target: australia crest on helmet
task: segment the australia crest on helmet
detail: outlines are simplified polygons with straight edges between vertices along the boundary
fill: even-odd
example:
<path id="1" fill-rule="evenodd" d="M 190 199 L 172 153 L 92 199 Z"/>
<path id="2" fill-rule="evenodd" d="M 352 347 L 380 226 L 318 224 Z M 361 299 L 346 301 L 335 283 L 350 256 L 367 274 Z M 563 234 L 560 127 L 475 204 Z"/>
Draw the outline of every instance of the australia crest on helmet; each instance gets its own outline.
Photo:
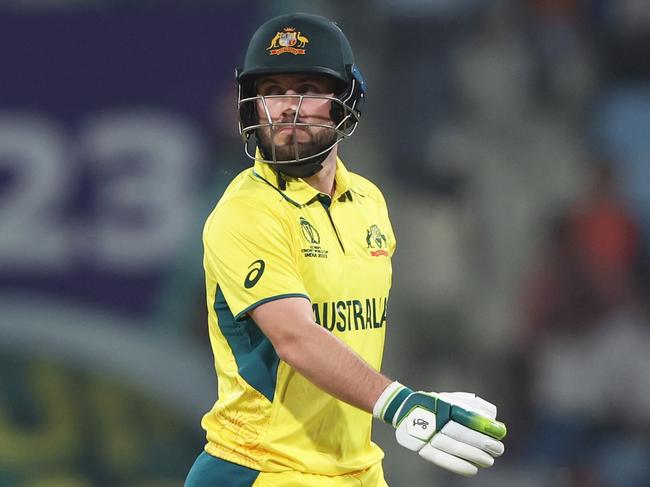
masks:
<path id="1" fill-rule="evenodd" d="M 295 55 L 304 55 L 306 52 L 306 46 L 309 41 L 308 37 L 304 35 L 294 27 L 284 27 L 281 31 L 277 32 L 270 42 L 270 44 L 267 48 L 270 55 L 280 55 L 285 53 L 289 53 Z"/>

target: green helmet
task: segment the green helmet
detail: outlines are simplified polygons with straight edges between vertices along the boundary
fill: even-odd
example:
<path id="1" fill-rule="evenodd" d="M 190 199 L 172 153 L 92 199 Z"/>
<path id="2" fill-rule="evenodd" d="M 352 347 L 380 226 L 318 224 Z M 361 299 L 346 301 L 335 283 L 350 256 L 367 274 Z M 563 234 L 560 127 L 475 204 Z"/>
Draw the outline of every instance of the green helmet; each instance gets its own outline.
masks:
<path id="1" fill-rule="evenodd" d="M 336 82 L 336 92 L 334 97 L 321 96 L 331 100 L 331 116 L 337 136 L 331 146 L 315 155 L 301 156 L 296 143 L 294 158 L 288 161 L 276 160 L 275 147 L 271 148 L 271 154 L 262 153 L 262 161 L 275 164 L 288 174 L 294 173 L 304 177 L 305 173 L 315 173 L 334 146 L 344 138 L 352 134 L 357 126 L 366 92 L 366 87 L 360 72 L 355 64 L 352 49 L 345 35 L 335 23 L 321 16 L 303 13 L 294 13 L 274 18 L 264 23 L 253 35 L 247 49 L 243 66 L 235 71 L 239 88 L 238 101 L 241 134 L 244 140 L 247 155 L 255 159 L 254 150 L 251 150 L 251 141 L 255 142 L 254 146 L 258 146 L 257 130 L 262 127 L 275 127 L 272 120 L 259 121 L 257 109 L 258 100 L 265 104 L 264 97 L 257 95 L 255 82 L 259 77 L 272 74 L 310 74 L 328 76 Z M 309 125 L 299 123 L 296 118 L 294 125 Z"/>

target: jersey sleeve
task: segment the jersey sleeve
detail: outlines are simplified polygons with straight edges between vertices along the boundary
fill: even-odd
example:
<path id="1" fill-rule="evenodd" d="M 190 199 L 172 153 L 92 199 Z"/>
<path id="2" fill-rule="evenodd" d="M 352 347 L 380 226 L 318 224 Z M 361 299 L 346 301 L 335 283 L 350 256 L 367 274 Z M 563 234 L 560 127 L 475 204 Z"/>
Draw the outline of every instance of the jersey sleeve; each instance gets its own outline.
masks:
<path id="1" fill-rule="evenodd" d="M 251 310 L 263 303 L 286 297 L 304 297 L 310 299 L 298 270 L 289 230 L 281 220 L 270 211 L 251 202 L 236 199 L 228 201 L 217 207 L 206 223 L 203 236 L 204 246 L 204 263 L 206 274 L 213 276 L 222 292 L 235 319 L 240 320 Z"/>

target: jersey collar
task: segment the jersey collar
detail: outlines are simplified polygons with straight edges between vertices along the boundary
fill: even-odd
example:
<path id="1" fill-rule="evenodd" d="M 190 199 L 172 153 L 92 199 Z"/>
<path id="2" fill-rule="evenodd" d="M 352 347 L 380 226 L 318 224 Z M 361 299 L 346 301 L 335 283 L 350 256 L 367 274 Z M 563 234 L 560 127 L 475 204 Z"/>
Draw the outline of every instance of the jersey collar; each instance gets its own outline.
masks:
<path id="1" fill-rule="evenodd" d="M 256 160 L 253 169 L 253 174 L 257 177 L 273 187 L 283 195 L 288 200 L 297 206 L 303 206 L 317 198 L 320 193 L 301 178 L 294 178 L 283 175 L 274 170 L 269 164 Z M 344 195 L 348 195 L 352 199 L 351 188 L 355 193 L 363 194 L 362 192 L 351 186 L 350 175 L 340 158 L 337 157 L 337 165 L 335 173 L 336 188 L 334 196 L 334 200 L 340 198 Z"/>

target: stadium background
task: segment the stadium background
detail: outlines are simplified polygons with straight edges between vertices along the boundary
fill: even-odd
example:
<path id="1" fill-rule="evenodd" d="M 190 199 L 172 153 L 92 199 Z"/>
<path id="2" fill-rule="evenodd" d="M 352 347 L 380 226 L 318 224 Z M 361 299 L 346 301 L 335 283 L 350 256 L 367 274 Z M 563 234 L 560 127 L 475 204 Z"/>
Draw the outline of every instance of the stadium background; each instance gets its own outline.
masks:
<path id="1" fill-rule="evenodd" d="M 200 237 L 201 225 L 229 179 L 247 166 L 237 135 L 233 70 L 253 29 L 268 17 L 293 10 L 320 13 L 337 20 L 350 39 L 369 86 L 369 98 L 359 131 L 341 147 L 347 166 L 377 182 L 386 194 L 398 241 L 384 371 L 415 388 L 474 391 L 497 403 L 509 430 L 506 455 L 494 468 L 469 481 L 446 474 L 395 445 L 390 428 L 376 425 L 375 438 L 386 451 L 385 472 L 392 486 L 650 486 L 650 282 L 647 263 L 650 246 L 650 11 L 646 0 L 433 0 L 285 1 L 5 0 L 0 3 L 0 485 L 16 487 L 178 486 L 204 441 L 199 419 L 215 398 L 215 382 L 206 328 Z"/>

